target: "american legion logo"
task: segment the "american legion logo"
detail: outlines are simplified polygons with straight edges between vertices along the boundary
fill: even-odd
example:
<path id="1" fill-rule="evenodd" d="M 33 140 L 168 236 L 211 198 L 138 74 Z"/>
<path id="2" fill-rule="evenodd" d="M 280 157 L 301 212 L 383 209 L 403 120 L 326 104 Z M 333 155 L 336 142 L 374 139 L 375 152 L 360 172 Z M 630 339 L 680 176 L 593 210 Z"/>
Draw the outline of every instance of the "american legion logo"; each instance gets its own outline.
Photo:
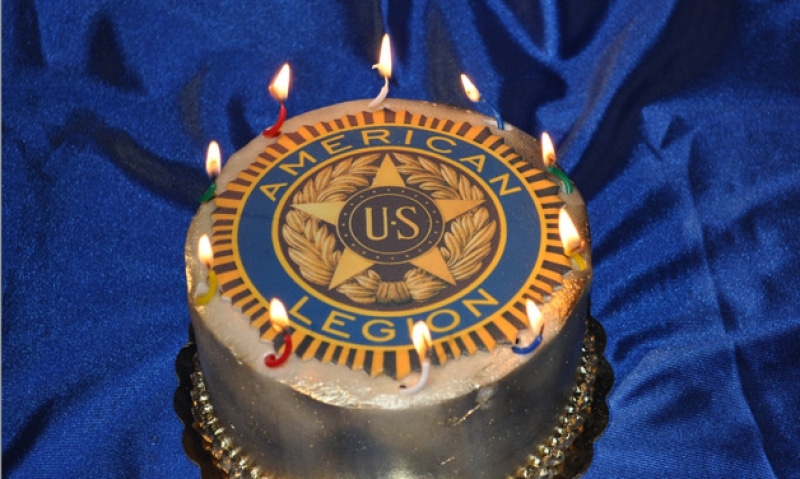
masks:
<path id="1" fill-rule="evenodd" d="M 266 341 L 275 339 L 268 312 L 270 298 L 277 297 L 287 305 L 296 355 L 399 378 L 420 367 L 410 338 L 413 322 L 426 321 L 432 335 L 431 359 L 434 365 L 513 341 L 518 331 L 526 327 L 524 299 L 541 300 L 557 286 L 569 266 L 562 254 L 557 225 L 559 207 L 558 186 L 485 127 L 399 111 L 385 110 L 358 114 L 301 128 L 278 138 L 216 198 L 213 232 L 216 265 L 223 294 L 248 317 Z"/>

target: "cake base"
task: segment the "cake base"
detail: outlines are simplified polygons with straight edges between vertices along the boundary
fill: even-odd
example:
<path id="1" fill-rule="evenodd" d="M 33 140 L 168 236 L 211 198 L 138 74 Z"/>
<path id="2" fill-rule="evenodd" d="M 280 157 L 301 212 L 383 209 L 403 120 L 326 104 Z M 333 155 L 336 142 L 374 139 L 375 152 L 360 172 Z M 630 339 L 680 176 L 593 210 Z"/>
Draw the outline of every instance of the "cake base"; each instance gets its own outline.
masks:
<path id="1" fill-rule="evenodd" d="M 553 428 L 553 434 L 540 445 L 532 445 L 527 464 L 520 464 L 514 477 L 518 479 L 537 478 L 578 478 L 589 466 L 593 453 L 593 443 L 604 430 L 608 420 L 607 394 L 613 383 L 613 372 L 604 355 L 606 341 L 605 332 L 599 322 L 589 316 L 582 350 L 581 365 L 577 373 L 576 384 L 569 401 Z M 197 361 L 193 333 L 190 328 L 188 344 L 177 354 L 176 369 L 180 383 L 174 395 L 174 409 L 184 424 L 183 445 L 187 456 L 199 466 L 202 479 L 243 478 L 269 478 L 269 472 L 250 467 L 245 452 L 233 445 L 222 429 L 215 428 L 216 418 L 213 407 L 205 390 L 205 383 Z"/>

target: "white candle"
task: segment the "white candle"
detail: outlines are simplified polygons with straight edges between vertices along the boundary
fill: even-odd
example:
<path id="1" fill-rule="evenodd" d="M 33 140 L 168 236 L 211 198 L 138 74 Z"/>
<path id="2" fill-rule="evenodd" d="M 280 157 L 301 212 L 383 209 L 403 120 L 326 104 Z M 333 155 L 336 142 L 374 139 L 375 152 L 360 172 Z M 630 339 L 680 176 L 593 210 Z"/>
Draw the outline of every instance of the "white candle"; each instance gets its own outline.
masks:
<path id="1" fill-rule="evenodd" d="M 424 321 L 419 321 L 414 324 L 412 331 L 412 341 L 421 361 L 421 373 L 418 382 L 412 387 L 401 389 L 400 395 L 412 395 L 423 389 L 428 380 L 430 372 L 430 361 L 428 357 L 428 352 L 431 342 L 431 337 L 429 329 Z"/>
<path id="2" fill-rule="evenodd" d="M 377 97 L 368 104 L 368 108 L 375 108 L 381 105 L 387 96 L 389 88 L 389 78 L 391 77 L 392 67 L 390 43 L 388 34 L 384 34 L 378 64 L 373 65 L 373 69 L 377 69 L 385 81 L 384 85 Z"/>

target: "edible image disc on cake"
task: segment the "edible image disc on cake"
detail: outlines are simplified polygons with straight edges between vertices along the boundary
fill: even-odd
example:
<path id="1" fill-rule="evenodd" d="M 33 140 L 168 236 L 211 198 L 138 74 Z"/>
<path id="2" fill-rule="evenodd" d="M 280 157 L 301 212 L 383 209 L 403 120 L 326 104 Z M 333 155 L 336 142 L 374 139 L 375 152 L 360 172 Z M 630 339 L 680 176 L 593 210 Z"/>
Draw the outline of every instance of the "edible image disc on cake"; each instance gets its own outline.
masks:
<path id="1" fill-rule="evenodd" d="M 216 198 L 213 232 L 216 268 L 223 294 L 248 317 L 266 341 L 275 339 L 268 315 L 269 300 L 277 296 L 288 309 L 297 356 L 401 378 L 420 366 L 411 341 L 413 322 L 426 321 L 433 337 L 431 360 L 435 364 L 514 341 L 518 331 L 527 327 L 524 303 L 527 297 L 541 302 L 557 286 L 570 266 L 562 251 L 558 232 L 559 188 L 545 173 L 520 157 L 488 128 L 400 111 L 381 110 L 302 127 L 277 139 Z"/>

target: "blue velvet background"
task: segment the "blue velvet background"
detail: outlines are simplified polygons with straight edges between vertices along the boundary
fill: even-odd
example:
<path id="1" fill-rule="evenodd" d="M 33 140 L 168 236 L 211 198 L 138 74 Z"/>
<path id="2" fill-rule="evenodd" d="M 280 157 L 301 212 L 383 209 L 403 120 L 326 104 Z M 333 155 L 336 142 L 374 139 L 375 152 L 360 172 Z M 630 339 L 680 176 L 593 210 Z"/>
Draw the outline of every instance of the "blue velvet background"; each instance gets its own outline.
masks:
<path id="1" fill-rule="evenodd" d="M 217 138 L 227 156 L 276 119 L 277 107 L 265 87 L 284 60 L 291 62 L 295 76 L 287 106 L 291 116 L 333 103 L 375 96 L 383 83 L 371 67 L 384 29 L 392 34 L 395 65 L 390 96 L 468 106 L 457 76 L 466 71 L 508 121 L 534 135 L 547 128 L 559 146 L 559 160 L 589 202 L 596 270 L 592 308 L 608 333 L 607 356 L 617 376 L 609 398 L 611 418 L 586 477 L 800 477 L 800 373 L 800 349 L 798 205 L 800 201 L 800 1 L 729 0 L 577 0 L 395 1 L 184 1 L 142 2 L 83 0 L 65 2 L 3 1 L 2 67 L 2 464 L 4 477 L 199 477 L 198 469 L 183 455 L 180 424 L 172 406 L 175 355 L 187 339 L 183 249 L 185 231 L 208 181 L 202 167 L 207 141 Z"/>

